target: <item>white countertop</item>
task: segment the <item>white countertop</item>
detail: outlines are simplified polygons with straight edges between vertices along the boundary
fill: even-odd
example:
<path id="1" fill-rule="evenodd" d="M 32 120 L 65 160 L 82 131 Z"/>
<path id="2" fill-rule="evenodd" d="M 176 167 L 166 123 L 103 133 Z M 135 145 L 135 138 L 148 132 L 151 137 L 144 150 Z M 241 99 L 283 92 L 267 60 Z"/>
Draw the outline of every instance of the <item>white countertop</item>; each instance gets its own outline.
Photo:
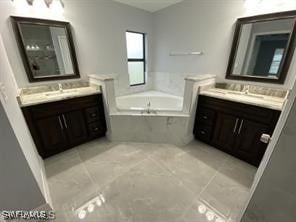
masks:
<path id="1" fill-rule="evenodd" d="M 51 91 L 38 93 L 22 95 L 18 96 L 19 103 L 21 107 L 36 105 L 51 102 L 63 100 L 68 99 L 85 96 L 97 94 L 98 94 L 102 93 L 100 87 L 88 86 L 87 87 L 83 87 L 70 89 L 64 89 L 62 92 L 58 91 Z"/>
<path id="2" fill-rule="evenodd" d="M 243 103 L 246 104 L 253 105 L 261 107 L 268 108 L 276 110 L 282 110 L 286 100 L 286 98 L 277 97 L 261 95 L 259 94 L 245 94 L 242 92 L 240 92 L 229 90 L 217 88 L 209 88 L 207 89 L 201 90 L 199 94 L 226 100 Z"/>

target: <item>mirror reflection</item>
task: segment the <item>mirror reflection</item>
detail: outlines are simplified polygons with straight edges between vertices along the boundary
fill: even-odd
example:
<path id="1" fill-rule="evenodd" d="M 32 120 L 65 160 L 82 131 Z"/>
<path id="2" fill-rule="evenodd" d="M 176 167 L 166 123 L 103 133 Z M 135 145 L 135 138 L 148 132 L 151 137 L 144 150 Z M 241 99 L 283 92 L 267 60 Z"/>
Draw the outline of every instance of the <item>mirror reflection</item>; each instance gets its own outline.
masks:
<path id="1" fill-rule="evenodd" d="M 62 79 L 79 78 L 80 76 L 71 33 L 71 25 L 67 22 L 23 17 L 11 16 L 11 19 L 21 56 L 27 76 L 30 82 L 44 81 Z"/>
<path id="2" fill-rule="evenodd" d="M 26 53 L 32 73 L 35 78 L 39 78 L 51 76 L 66 75 L 72 74 L 74 73 L 68 42 L 65 28 L 52 26 L 29 24 L 20 24 L 20 29 Z"/>
<path id="3" fill-rule="evenodd" d="M 289 45 L 289 41 L 292 33 L 295 20 L 293 18 L 289 19 L 283 19 L 264 21 L 260 21 L 252 23 L 246 23 L 241 25 L 234 63 L 232 65 L 231 75 L 252 77 L 274 79 L 279 79 L 284 59 Z"/>

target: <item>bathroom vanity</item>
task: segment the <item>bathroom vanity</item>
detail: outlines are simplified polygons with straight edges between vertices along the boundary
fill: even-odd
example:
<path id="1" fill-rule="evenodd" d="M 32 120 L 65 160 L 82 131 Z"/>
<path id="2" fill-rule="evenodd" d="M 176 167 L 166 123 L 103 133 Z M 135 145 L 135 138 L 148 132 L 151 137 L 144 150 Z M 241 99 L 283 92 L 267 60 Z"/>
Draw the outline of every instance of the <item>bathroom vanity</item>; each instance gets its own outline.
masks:
<path id="1" fill-rule="evenodd" d="M 90 87 L 82 87 L 75 89 L 71 89 L 59 91 L 36 93 L 21 96 L 19 100 L 23 113 L 39 153 L 44 158 L 56 154 L 83 143 L 105 135 L 106 127 L 102 96 L 100 90 Z"/>
<path id="2" fill-rule="evenodd" d="M 219 89 L 214 88 L 201 91 L 199 97 L 194 130 L 194 134 L 196 138 L 219 149 L 243 160 L 253 165 L 258 166 L 266 150 L 267 144 L 261 141 L 262 134 L 272 135 L 282 109 L 284 102 L 284 98 L 279 98 L 272 96 L 267 96 L 251 94 L 247 95 L 241 92 Z"/>
<path id="3" fill-rule="evenodd" d="M 287 92 L 280 85 L 275 88 L 271 88 L 260 86 L 235 83 L 220 83 L 200 91 L 198 102 L 194 132 L 196 138 L 205 142 L 234 156 L 246 161 L 251 164 L 258 166 L 265 152 L 268 143 L 273 132 L 284 104 L 287 97 Z M 226 74 L 226 79 L 245 81 L 261 82 L 279 84 L 284 84 L 296 46 L 296 34 L 295 11 L 282 12 L 241 18 L 237 19 L 233 41 Z"/>

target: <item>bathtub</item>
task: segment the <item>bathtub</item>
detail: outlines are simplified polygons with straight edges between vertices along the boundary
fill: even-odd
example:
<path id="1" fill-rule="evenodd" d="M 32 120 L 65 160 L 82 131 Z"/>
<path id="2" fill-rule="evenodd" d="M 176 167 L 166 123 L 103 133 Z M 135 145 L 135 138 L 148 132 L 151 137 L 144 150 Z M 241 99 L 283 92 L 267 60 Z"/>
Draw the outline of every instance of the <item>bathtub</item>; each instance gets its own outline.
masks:
<path id="1" fill-rule="evenodd" d="M 116 97 L 117 110 L 118 109 L 124 111 L 147 111 L 149 106 L 149 108 L 153 113 L 153 111 L 157 112 L 174 111 L 182 111 L 183 107 L 183 97 L 176 96 L 165 93 L 158 91 L 145 91 L 147 92 L 143 92 L 129 95 Z"/>
<path id="2" fill-rule="evenodd" d="M 112 133 L 109 138 L 113 141 L 130 142 L 141 142 L 164 143 L 169 143 L 179 145 L 184 145 L 193 139 L 192 132 L 190 125 L 190 114 L 183 112 L 183 97 L 176 96 L 158 91 L 145 91 L 147 92 L 137 93 L 129 95 L 116 97 L 116 105 L 117 111 L 111 114 L 110 115 L 110 124 L 112 131 Z M 148 107 L 148 103 L 150 103 L 150 112 L 147 112 Z"/>

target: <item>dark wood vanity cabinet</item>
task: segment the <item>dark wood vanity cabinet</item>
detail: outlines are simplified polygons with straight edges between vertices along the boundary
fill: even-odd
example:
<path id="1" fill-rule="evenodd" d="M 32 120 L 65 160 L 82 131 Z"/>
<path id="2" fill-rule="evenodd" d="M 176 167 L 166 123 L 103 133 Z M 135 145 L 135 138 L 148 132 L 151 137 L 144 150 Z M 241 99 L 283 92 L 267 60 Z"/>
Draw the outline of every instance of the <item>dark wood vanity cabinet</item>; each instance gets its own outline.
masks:
<path id="1" fill-rule="evenodd" d="M 42 157 L 46 157 L 59 152 L 66 149 L 66 148 L 68 144 L 66 134 L 64 133 L 64 129 L 61 127 L 62 125 L 61 121 L 60 116 L 48 116 L 50 117 L 46 117 L 36 120 L 36 122 L 35 123 L 31 122 L 32 126 L 30 127 L 29 125 L 31 132 L 33 131 L 32 127 L 34 127 L 34 131 L 36 131 L 36 136 L 34 138 L 39 153 Z M 40 136 L 37 138 L 38 134 Z"/>
<path id="2" fill-rule="evenodd" d="M 95 95 L 76 98 L 43 104 L 25 107 L 22 108 L 24 115 L 39 153 L 44 158 L 61 152 L 80 144 L 105 135 L 106 129 L 106 125 L 103 105 L 102 96 L 100 93 L 99 95 Z"/>
<path id="3" fill-rule="evenodd" d="M 196 138 L 217 148 L 241 159 L 253 165 L 258 166 L 265 152 L 267 145 L 259 140 L 262 134 L 267 134 L 272 135 L 274 129 L 280 114 L 280 111 L 234 102 L 201 95 L 199 95 L 198 104 L 194 129 L 194 134 Z"/>

